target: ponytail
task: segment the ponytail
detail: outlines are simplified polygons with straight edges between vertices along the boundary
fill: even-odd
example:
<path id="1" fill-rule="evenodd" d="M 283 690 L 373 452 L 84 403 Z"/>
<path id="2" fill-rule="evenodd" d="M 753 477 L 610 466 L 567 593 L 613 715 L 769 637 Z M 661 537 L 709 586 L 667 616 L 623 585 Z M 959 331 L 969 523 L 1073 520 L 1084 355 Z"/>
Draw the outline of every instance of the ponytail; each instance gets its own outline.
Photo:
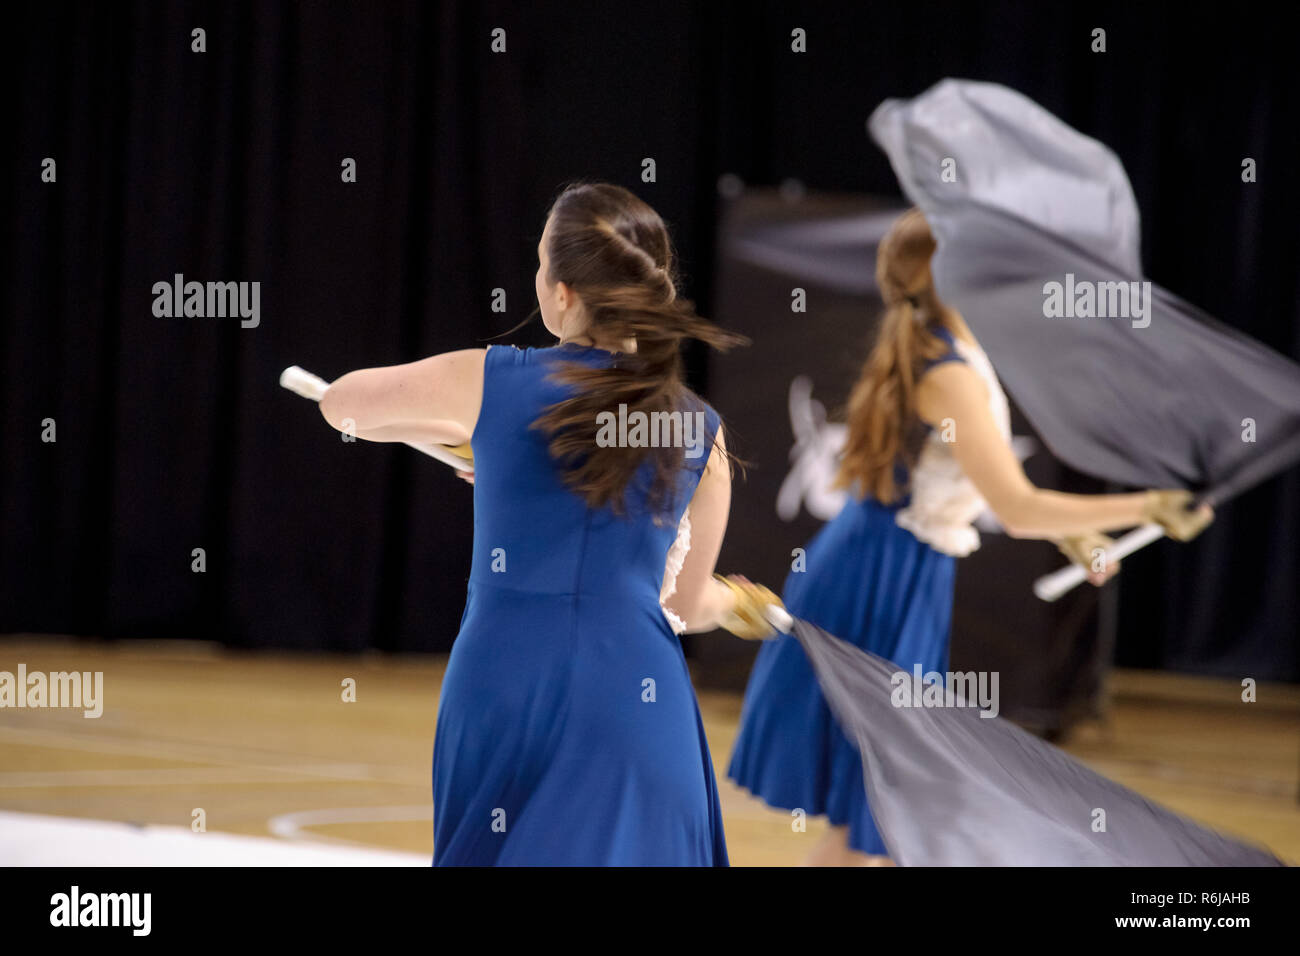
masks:
<path id="1" fill-rule="evenodd" d="M 573 387 L 573 394 L 548 408 L 531 426 L 548 435 L 550 453 L 563 469 L 565 483 L 594 509 L 609 506 L 617 513 L 625 510 L 626 491 L 647 459 L 654 463 L 646 495 L 648 506 L 659 515 L 671 510 L 682 461 L 681 449 L 602 447 L 596 442 L 599 416 L 625 405 L 628 413 L 643 412 L 653 422 L 655 413 L 702 411 L 702 403 L 684 384 L 680 348 L 683 341 L 698 340 L 720 350 L 748 341 L 742 336 L 728 332 L 697 315 L 693 303 L 679 296 L 672 249 L 667 230 L 657 213 L 627 190 L 607 184 L 581 184 L 567 188 L 551 207 L 550 282 L 564 281 L 578 293 L 590 322 L 587 332 L 618 340 L 635 339 L 636 352 L 621 354 L 606 368 L 566 362 L 554 378 Z"/>
<path id="2" fill-rule="evenodd" d="M 943 354 L 947 347 L 934 330 L 945 325 L 943 306 L 931 284 L 909 292 L 922 268 L 927 265 L 936 245 L 924 217 L 915 208 L 900 216 L 881 243 L 877 255 L 877 282 L 885 307 L 876 341 L 851 392 L 847 412 L 848 434 L 834 486 L 870 496 L 883 503 L 896 502 L 906 490 L 900 483 L 903 473 L 909 473 L 918 459 L 925 431 L 916 409 L 916 384 L 929 362 Z"/>

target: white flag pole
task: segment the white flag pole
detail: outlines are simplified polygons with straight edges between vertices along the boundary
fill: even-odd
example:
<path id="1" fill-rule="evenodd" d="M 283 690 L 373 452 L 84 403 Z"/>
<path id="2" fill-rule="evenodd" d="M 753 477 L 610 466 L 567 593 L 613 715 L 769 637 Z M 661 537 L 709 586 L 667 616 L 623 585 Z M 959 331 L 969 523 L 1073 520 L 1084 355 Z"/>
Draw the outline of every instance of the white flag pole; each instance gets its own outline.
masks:
<path id="1" fill-rule="evenodd" d="M 1088 571 L 1079 564 L 1072 564 L 1037 579 L 1032 587 L 1035 595 L 1045 602 L 1053 602 L 1087 579 Z M 1116 540 L 1113 545 L 1104 552 L 1104 563 L 1116 562 L 1166 535 L 1163 526 L 1157 523 L 1150 523 L 1134 530 Z"/>

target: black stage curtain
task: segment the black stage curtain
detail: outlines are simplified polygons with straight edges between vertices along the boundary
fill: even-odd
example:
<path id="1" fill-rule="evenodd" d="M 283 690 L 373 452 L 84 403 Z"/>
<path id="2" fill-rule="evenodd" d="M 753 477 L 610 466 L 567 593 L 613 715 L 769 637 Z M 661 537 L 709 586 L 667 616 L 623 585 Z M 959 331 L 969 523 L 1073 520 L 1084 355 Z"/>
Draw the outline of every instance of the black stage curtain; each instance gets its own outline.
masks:
<path id="1" fill-rule="evenodd" d="M 1300 196 L 1290 186 L 1299 149 L 1300 99 L 1288 33 L 1226 5 L 681 3 L 647 3 L 17 3 L 7 13 L 8 147 L 3 156 L 9 256 L 5 257 L 0 494 L 0 630 L 218 640 L 231 645 L 335 649 L 446 650 L 462 612 L 471 523 L 469 490 L 445 469 L 401 447 L 342 443 L 306 402 L 277 388 L 279 369 L 296 363 L 325 376 L 481 343 L 528 315 L 543 211 L 560 184 L 575 178 L 607 179 L 636 189 L 674 225 L 691 296 L 710 309 L 720 173 L 765 186 L 796 177 L 812 190 L 897 194 L 891 170 L 864 132 L 867 114 L 885 96 L 912 96 L 946 75 L 1011 85 L 1116 150 L 1130 173 L 1144 216 L 1144 259 L 1152 279 L 1284 353 L 1300 355 Z M 1162 545 L 1129 562 L 1119 629 L 1119 662 L 1284 679 L 1300 678 L 1296 597 L 1300 480 L 1293 472 L 1230 504 L 1196 548 Z M 188 280 L 260 282 L 261 321 L 154 317 L 152 285 L 180 273 Z M 708 361 L 692 353 L 692 381 L 708 394 Z M 1241 183 L 1241 161 L 1256 160 L 1259 182 Z M 542 344 L 536 323 L 507 341 Z M 1091 53 L 1092 29 L 1106 29 L 1107 52 Z M 806 30 L 807 53 L 790 51 L 794 29 Z M 356 160 L 357 183 L 340 181 L 344 159 Z M 57 162 L 57 182 L 41 182 L 46 157 Z M 193 30 L 205 30 L 206 53 L 192 52 Z M 205 549 L 206 572 L 192 571 L 193 549 Z M 656 182 L 642 182 L 644 159 L 655 160 Z M 55 421 L 56 442 L 41 441 L 44 419 Z M 493 311 L 493 289 L 505 289 L 506 311 Z M 505 30 L 505 53 L 492 52 L 495 28 Z"/>

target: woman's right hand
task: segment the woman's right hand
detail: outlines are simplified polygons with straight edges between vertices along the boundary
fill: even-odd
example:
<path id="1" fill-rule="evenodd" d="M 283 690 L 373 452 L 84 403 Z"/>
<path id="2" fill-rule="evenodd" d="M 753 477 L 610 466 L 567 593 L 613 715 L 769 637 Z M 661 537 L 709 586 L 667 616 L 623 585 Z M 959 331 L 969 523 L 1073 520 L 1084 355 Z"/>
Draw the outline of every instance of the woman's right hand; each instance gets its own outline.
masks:
<path id="1" fill-rule="evenodd" d="M 1099 588 L 1120 571 L 1120 561 L 1104 561 L 1104 554 L 1116 543 L 1109 536 L 1096 532 L 1064 536 L 1056 542 L 1059 550 L 1073 563 L 1083 567 L 1088 575 L 1088 582 Z"/>
<path id="2" fill-rule="evenodd" d="M 768 606 L 773 605 L 784 608 L 783 602 L 776 594 L 766 587 L 752 582 L 740 575 L 723 576 L 715 574 L 713 578 L 730 590 L 734 599 L 731 609 L 723 615 L 718 626 L 743 639 L 761 640 L 773 637 L 776 632 L 766 618 L 765 611 Z"/>
<path id="3" fill-rule="evenodd" d="M 1158 523 L 1164 528 L 1168 536 L 1179 541 L 1188 541 L 1197 536 L 1213 519 L 1213 509 L 1208 505 L 1202 505 L 1194 510 L 1187 510 L 1193 501 L 1192 493 L 1182 489 L 1162 489 L 1146 491 L 1143 509 L 1144 520 Z"/>

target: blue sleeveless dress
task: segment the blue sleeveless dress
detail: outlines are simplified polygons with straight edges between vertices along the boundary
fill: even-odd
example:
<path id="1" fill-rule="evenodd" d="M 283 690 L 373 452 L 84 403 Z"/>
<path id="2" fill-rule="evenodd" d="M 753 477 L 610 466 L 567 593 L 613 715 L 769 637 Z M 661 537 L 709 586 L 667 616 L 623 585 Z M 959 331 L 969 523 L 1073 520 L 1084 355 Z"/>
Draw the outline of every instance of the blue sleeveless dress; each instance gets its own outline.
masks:
<path id="1" fill-rule="evenodd" d="M 924 672 L 947 670 L 956 559 L 925 544 L 895 522 L 897 512 L 908 505 L 909 497 L 885 506 L 871 498 L 850 497 L 839 514 L 820 529 L 805 549 L 805 571 L 792 571 L 785 581 L 782 598 L 790 613 L 910 671 L 918 663 Z M 886 855 L 886 849 L 874 823 L 867 800 L 860 751 L 835 722 L 803 650 L 794 636 L 782 635 L 763 644 L 752 668 L 727 777 L 774 807 L 826 816 L 832 825 L 849 827 L 849 847 L 865 854 Z M 948 361 L 963 361 L 946 329 L 938 331 L 950 349 L 926 368 Z"/>
<path id="2" fill-rule="evenodd" d="M 681 645 L 658 603 L 667 554 L 711 449 L 719 418 L 702 400 L 689 412 L 705 432 L 698 457 L 684 450 L 673 512 L 657 521 L 644 509 L 650 469 L 644 467 L 630 490 L 626 515 L 593 510 L 565 486 L 542 433 L 529 427 L 548 406 L 565 397 L 567 387 L 547 379 L 562 363 L 607 364 L 617 356 L 598 349 L 567 345 L 546 349 L 490 348 L 485 357 L 483 403 L 471 443 L 475 462 L 473 555 L 466 607 L 442 684 L 433 757 L 434 865 L 728 865 L 715 776 L 696 699 Z"/>

